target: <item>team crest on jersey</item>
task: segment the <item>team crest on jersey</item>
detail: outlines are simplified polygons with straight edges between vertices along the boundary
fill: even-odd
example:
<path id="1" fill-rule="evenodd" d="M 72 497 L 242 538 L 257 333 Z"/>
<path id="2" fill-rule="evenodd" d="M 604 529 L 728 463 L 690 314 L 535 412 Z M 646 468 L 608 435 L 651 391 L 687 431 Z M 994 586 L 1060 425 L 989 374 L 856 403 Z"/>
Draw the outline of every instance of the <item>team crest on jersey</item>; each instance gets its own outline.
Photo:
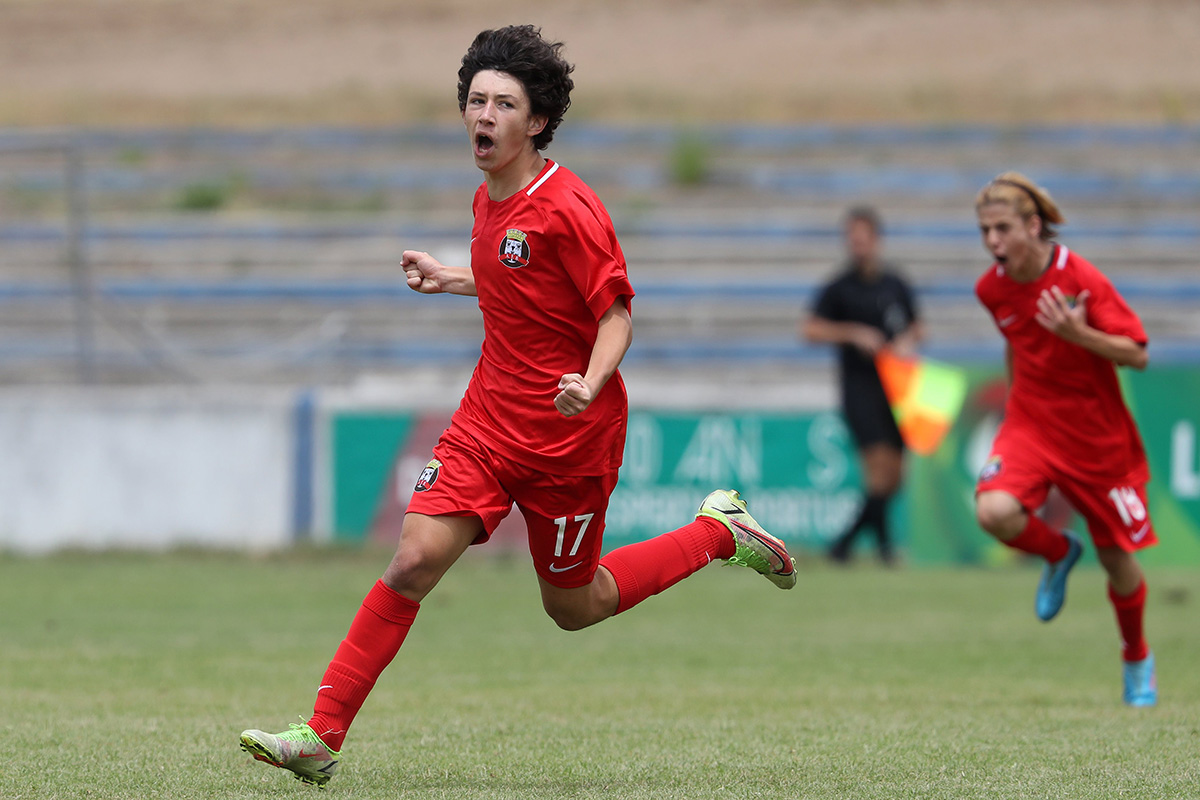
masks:
<path id="1" fill-rule="evenodd" d="M 530 249 L 528 241 L 528 236 L 525 232 L 515 229 L 509 229 L 500 244 L 498 256 L 500 262 L 506 266 L 514 269 L 523 267 L 528 265 L 530 257 Z"/>
<path id="2" fill-rule="evenodd" d="M 435 483 L 439 475 L 442 463 L 436 459 L 431 459 L 421 473 L 414 488 L 414 492 L 421 492 L 428 491 Z"/>
<path id="3" fill-rule="evenodd" d="M 1056 288 L 1063 292 L 1064 300 L 1069 308 L 1075 308 L 1077 301 L 1077 294 L 1068 294 L 1065 289 L 1065 288 L 1055 283 Z"/>
<path id="4" fill-rule="evenodd" d="M 999 475 L 1002 469 L 1002 458 L 997 455 L 990 457 L 981 470 L 979 476 L 979 482 L 985 482 L 991 480 Z"/>

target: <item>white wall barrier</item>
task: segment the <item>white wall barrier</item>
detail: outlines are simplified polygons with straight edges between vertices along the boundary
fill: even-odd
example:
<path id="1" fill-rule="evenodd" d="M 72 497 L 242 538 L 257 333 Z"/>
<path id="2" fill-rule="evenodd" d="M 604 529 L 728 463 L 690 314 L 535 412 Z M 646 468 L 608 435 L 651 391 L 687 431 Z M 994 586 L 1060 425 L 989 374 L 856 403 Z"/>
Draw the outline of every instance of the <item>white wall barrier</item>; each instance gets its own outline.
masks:
<path id="1" fill-rule="evenodd" d="M 311 406 L 303 395 L 287 390 L 122 388 L 118 389 L 20 389 L 0 392 L 0 550 L 37 553 L 68 547 L 100 548 L 109 547 L 158 548 L 181 545 L 270 549 L 291 542 L 298 527 L 308 528 L 310 511 L 296 501 L 297 494 L 312 495 L 296 467 L 311 459 L 309 436 L 297 435 Z"/>
<path id="2" fill-rule="evenodd" d="M 183 546 L 270 550 L 304 540 L 327 542 L 335 538 L 333 502 L 334 464 L 333 418 L 348 411 L 435 412 L 448 416 L 469 378 L 466 372 L 414 371 L 397 380 L 363 381 L 353 387 L 310 390 L 251 387 L 17 387 L 0 390 L 0 552 L 43 553 L 72 547 L 156 549 Z M 665 407 L 724 407 L 727 387 L 675 381 L 675 393 L 662 391 L 656 375 L 635 373 L 625 380 L 639 396 L 658 399 Z M 813 403 L 813 387 L 804 383 L 774 397 L 760 392 L 758 401 L 828 406 L 828 391 L 818 392 Z"/>

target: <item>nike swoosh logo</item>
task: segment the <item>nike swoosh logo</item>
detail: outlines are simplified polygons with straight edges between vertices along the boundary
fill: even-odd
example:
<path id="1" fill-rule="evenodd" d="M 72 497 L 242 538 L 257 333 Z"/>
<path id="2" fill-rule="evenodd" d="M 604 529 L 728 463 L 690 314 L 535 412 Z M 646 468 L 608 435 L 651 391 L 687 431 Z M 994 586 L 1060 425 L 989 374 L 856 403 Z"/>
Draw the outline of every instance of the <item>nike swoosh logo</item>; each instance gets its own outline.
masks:
<path id="1" fill-rule="evenodd" d="M 1002 319 L 998 320 L 998 327 L 1006 327 L 1016 321 L 1017 317 L 1015 313 Z"/>
<path id="2" fill-rule="evenodd" d="M 730 521 L 741 530 L 766 545 L 779 564 L 778 568 L 772 565 L 773 571 L 777 574 L 789 574 L 785 571 L 791 566 L 791 560 L 787 557 L 785 548 L 782 542 L 769 534 L 759 532 L 747 525 L 736 520 Z"/>
<path id="3" fill-rule="evenodd" d="M 317 691 L 318 693 L 324 689 L 329 688 L 334 688 L 333 685 L 321 685 L 318 689 Z"/>
<path id="4" fill-rule="evenodd" d="M 565 567 L 556 567 L 552 562 L 549 566 L 549 570 L 553 573 L 561 573 L 567 571 L 576 567 L 580 566 L 583 562 L 582 561 Z"/>
<path id="5" fill-rule="evenodd" d="M 1148 532 L 1150 527 L 1150 523 L 1148 520 L 1138 531 L 1130 536 L 1130 540 L 1135 543 L 1139 542 Z"/>

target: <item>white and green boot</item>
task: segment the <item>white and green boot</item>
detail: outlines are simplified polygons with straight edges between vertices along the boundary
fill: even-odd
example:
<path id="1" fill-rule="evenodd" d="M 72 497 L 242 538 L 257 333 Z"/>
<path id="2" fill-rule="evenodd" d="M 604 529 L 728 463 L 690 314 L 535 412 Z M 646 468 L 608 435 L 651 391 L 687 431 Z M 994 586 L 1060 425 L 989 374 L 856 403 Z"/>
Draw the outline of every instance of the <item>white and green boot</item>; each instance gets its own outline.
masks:
<path id="1" fill-rule="evenodd" d="M 748 512 L 746 503 L 735 490 L 716 490 L 709 494 L 702 503 L 696 517 L 705 516 L 719 521 L 731 531 L 736 547 L 735 553 L 727 563 L 748 567 L 763 575 L 774 584 L 783 589 L 790 589 L 796 585 L 797 579 L 794 559 L 790 556 L 784 543 L 764 530 Z"/>
<path id="2" fill-rule="evenodd" d="M 337 770 L 341 752 L 335 752 L 325 745 L 309 725 L 292 723 L 288 732 L 273 734 L 253 729 L 244 731 L 239 739 L 241 748 L 258 760 L 293 772 L 298 780 L 311 785 L 324 786 Z"/>

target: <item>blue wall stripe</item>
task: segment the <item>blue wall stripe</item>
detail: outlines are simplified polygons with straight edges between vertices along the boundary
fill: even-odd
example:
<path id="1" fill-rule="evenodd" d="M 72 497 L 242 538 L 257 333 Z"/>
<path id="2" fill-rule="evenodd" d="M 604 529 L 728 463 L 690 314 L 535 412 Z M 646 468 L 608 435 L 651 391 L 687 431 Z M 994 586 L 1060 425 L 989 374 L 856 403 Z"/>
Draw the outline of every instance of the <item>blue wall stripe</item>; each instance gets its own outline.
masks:
<path id="1" fill-rule="evenodd" d="M 307 302 L 317 304 L 341 304 L 365 302 L 385 302 L 399 305 L 416 304 L 436 304 L 475 305 L 475 298 L 452 295 L 419 295 L 398 279 L 394 281 L 372 280 L 269 280 L 187 281 L 139 279 L 99 281 L 94 290 L 100 298 L 125 302 L 236 303 Z M 806 306 L 821 282 L 809 279 L 783 280 L 774 278 L 731 285 L 724 281 L 687 278 L 687 283 L 661 280 L 636 281 L 635 288 L 640 299 L 657 303 L 748 302 Z M 1161 278 L 1140 278 L 1124 276 L 1114 278 L 1114 285 L 1127 299 L 1180 302 L 1200 300 L 1200 274 Z M 73 299 L 74 288 L 63 282 L 35 281 L 0 281 L 0 303 L 54 302 Z M 915 288 L 921 299 L 936 302 L 973 301 L 975 275 L 968 277 L 916 283 Z M 982 259 L 974 266 L 986 267 Z"/>
<path id="2" fill-rule="evenodd" d="M 624 125 L 571 121 L 555 135 L 564 145 L 622 149 L 639 146 L 670 146 L 682 136 L 696 137 L 715 145 L 756 150 L 814 148 L 837 146 L 956 147 L 992 148 L 1025 144 L 1041 148 L 1073 148 L 1091 146 L 1136 147 L 1178 147 L 1200 145 L 1200 124 L 1139 125 L 1026 125 L 1010 126 L 974 125 L 923 126 L 919 125 L 759 125 L 727 124 L 696 126 L 663 124 Z M 0 128 L 0 149 L 13 149 L 69 141 L 91 150 L 169 149 L 226 152 L 252 151 L 272 146 L 345 152 L 418 146 L 460 148 L 465 140 L 461 124 L 453 123 L 371 128 L 316 126 L 240 130 L 213 128 L 98 129 L 94 128 L 58 129 Z"/>
<path id="3" fill-rule="evenodd" d="M 315 418 L 315 395 L 311 389 L 303 389 L 296 395 L 293 411 L 293 476 L 292 499 L 292 532 L 295 541 L 304 541 L 312 536 L 314 517 Z"/>

